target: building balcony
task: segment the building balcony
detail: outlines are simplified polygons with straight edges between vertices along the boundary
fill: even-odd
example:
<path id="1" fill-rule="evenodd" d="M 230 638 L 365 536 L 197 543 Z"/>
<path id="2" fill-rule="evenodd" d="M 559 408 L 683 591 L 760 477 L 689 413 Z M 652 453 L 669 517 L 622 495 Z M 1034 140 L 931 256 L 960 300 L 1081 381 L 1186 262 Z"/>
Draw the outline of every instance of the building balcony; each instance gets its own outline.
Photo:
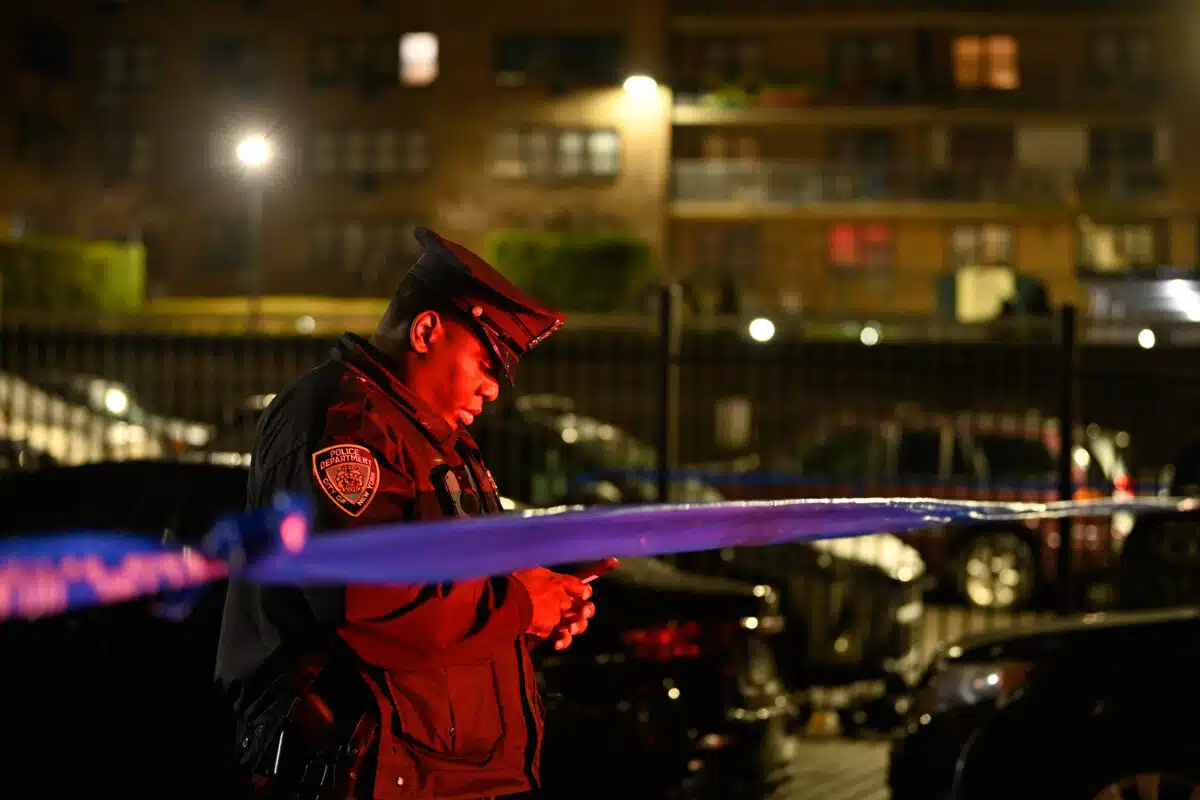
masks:
<path id="1" fill-rule="evenodd" d="M 672 200 L 675 213 L 682 216 L 751 212 L 812 212 L 829 205 L 841 213 L 848 207 L 863 207 L 873 212 L 882 207 L 941 207 L 968 204 L 983 204 L 1068 211 L 1078 205 L 1098 206 L 1130 204 L 1143 206 L 1166 202 L 1168 189 L 1164 172 L 1152 169 L 1095 169 L 1082 172 L 1002 166 L 975 169 L 900 165 L 847 165 L 789 160 L 676 160 L 673 166 Z"/>
<path id="2" fill-rule="evenodd" d="M 918 82 L 903 78 L 856 86 L 838 86 L 825 78 L 768 82 L 754 89 L 733 84 L 714 90 L 695 89 L 686 79 L 677 80 L 673 101 L 673 123 L 680 126 L 810 124 L 830 126 L 861 124 L 895 124 L 909 122 L 983 123 L 1043 119 L 1071 120 L 1082 117 L 1091 122 L 1129 122 L 1131 115 L 1146 122 L 1165 121 L 1165 91 L 1160 83 L 1131 83 L 1116 85 L 1074 75 L 1068 75 L 1012 91 L 922 88 Z"/>
<path id="3" fill-rule="evenodd" d="M 886 8 L 889 14 L 929 14 L 933 15 L 985 13 L 990 14 L 1094 14 L 1098 13 L 1137 14 L 1170 8 L 1168 0 L 896 0 Z M 671 0 L 670 9 L 675 16 L 694 16 L 759 17 L 825 14 L 829 15 L 866 14 L 878 17 L 880 7 L 877 0 Z"/>

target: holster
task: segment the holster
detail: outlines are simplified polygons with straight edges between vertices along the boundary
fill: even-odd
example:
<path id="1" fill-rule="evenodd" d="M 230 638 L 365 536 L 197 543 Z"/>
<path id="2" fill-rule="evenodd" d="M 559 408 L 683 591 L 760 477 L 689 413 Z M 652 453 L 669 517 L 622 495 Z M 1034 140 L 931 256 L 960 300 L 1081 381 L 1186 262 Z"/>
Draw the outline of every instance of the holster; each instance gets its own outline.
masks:
<path id="1" fill-rule="evenodd" d="M 276 653 L 251 680 L 234 686 L 233 708 L 236 720 L 236 749 L 243 769 L 251 776 L 255 798 L 299 800 L 341 800 L 370 795 L 379 722 L 378 690 L 364 666 L 353 657 L 327 646 L 298 656 Z"/>

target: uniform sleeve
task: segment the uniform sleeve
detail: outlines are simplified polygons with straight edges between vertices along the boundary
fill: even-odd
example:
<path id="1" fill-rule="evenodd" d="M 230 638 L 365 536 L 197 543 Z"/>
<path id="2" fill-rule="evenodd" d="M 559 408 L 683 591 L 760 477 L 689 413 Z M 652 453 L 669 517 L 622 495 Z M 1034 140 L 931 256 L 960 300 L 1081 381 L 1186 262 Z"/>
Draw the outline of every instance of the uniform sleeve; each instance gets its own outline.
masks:
<path id="1" fill-rule="evenodd" d="M 514 643 L 528 630 L 532 617 L 532 602 L 525 588 L 514 576 L 418 586 L 351 585 L 345 588 L 339 634 L 365 661 L 384 668 L 413 667 L 466 662 L 483 658 L 510 643 Z M 317 529 L 328 532 L 415 519 L 422 498 L 418 498 L 415 481 L 396 463 L 400 458 L 385 458 L 378 448 L 347 440 L 330 443 L 312 456 L 312 480 L 317 509 Z"/>

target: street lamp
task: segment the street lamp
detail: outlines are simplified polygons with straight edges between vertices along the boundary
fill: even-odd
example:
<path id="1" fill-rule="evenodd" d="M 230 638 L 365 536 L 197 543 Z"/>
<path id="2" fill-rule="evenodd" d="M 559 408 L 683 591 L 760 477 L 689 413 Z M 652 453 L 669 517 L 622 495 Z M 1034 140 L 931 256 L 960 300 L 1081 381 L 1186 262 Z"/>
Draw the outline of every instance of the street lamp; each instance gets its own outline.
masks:
<path id="1" fill-rule="evenodd" d="M 250 332 L 257 330 L 261 313 L 263 273 L 262 239 L 264 192 L 263 172 L 272 159 L 273 152 L 269 139 L 262 134 L 251 134 L 242 138 L 236 146 L 235 155 L 246 174 L 248 197 L 249 268 L 251 287 L 247 324 Z"/>
<path id="2" fill-rule="evenodd" d="M 658 84 L 655 79 L 646 75 L 632 75 L 625 80 L 623 86 L 624 91 L 632 98 L 639 101 L 646 101 L 654 99 L 657 95 L 658 89 Z"/>
<path id="3" fill-rule="evenodd" d="M 236 156 L 239 162 L 249 170 L 258 170 L 267 165 L 271 159 L 272 152 L 269 140 L 264 136 L 255 134 L 245 137 L 238 144 L 236 150 Z"/>

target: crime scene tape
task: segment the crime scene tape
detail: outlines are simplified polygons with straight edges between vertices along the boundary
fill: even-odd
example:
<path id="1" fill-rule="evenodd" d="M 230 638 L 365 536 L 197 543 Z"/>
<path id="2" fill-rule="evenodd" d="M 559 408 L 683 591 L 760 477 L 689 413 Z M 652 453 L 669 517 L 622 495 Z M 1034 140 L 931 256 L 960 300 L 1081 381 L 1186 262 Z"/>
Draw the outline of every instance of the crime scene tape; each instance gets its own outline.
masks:
<path id="1" fill-rule="evenodd" d="M 991 522 L 1190 510 L 1195 502 L 1174 497 L 1044 503 L 999 503 L 901 498 L 753 501 L 542 510 L 474 518 L 380 525 L 325 535 L 310 535 L 311 508 L 306 499 L 281 495 L 271 508 L 221 518 L 197 549 L 172 546 L 146 536 L 117 532 L 83 532 L 20 537 L 0 541 L 0 620 L 37 618 L 162 594 L 175 598 L 175 617 L 202 586 L 229 577 L 263 584 L 300 586 L 365 583 L 426 584 L 505 574 L 526 568 L 616 557 L 649 556 L 741 546 L 760 546 Z"/>

